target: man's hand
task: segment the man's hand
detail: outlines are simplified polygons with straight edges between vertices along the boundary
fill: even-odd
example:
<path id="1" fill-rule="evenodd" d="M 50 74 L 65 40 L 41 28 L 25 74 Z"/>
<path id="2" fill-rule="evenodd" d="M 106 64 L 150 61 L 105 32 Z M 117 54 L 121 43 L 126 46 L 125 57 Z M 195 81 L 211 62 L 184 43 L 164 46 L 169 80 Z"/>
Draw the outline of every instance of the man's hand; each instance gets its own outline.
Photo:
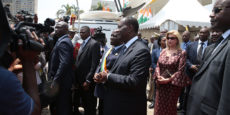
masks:
<path id="1" fill-rule="evenodd" d="M 192 65 L 190 68 L 192 71 L 196 73 L 197 71 L 198 73 L 198 69 L 197 65 Z"/>
<path id="2" fill-rule="evenodd" d="M 104 72 L 96 73 L 94 76 L 94 81 L 97 83 L 105 83 L 107 80 L 108 71 L 102 71 Z"/>
<path id="3" fill-rule="evenodd" d="M 8 70 L 12 72 L 12 71 L 22 69 L 22 65 L 20 64 L 18 63 L 20 63 L 20 59 L 18 58 L 16 58 L 13 62 L 8 69 Z"/>
<path id="4" fill-rule="evenodd" d="M 95 73 L 93 78 L 95 83 L 99 83 L 101 77 L 99 73 Z"/>
<path id="5" fill-rule="evenodd" d="M 90 90 L 89 89 L 90 83 L 86 82 L 84 82 L 83 85 L 83 89 L 86 91 Z"/>

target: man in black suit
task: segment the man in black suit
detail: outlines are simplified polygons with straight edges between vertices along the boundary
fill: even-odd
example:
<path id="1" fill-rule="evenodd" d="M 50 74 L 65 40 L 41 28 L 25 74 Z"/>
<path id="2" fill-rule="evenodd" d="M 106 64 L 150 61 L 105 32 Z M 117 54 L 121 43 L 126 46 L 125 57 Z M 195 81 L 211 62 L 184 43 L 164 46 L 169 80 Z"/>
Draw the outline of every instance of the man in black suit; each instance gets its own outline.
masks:
<path id="1" fill-rule="evenodd" d="M 120 31 L 113 31 L 111 35 L 110 42 L 110 44 L 114 47 L 110 49 L 106 51 L 105 50 L 104 56 L 103 54 L 102 59 L 99 66 L 98 67 L 95 74 L 97 76 L 98 73 L 101 72 L 106 69 L 107 70 L 109 71 L 112 67 L 114 63 L 118 57 L 123 45 L 123 42 L 121 40 L 121 36 L 119 32 Z M 99 115 L 103 115 L 103 109 L 104 111 L 103 106 L 104 102 L 103 104 L 104 94 L 105 89 L 103 85 L 103 84 L 100 83 L 96 85 L 94 95 L 99 98 L 99 105 L 98 109 L 99 111 Z M 105 66 L 106 63 L 106 68 Z"/>
<path id="2" fill-rule="evenodd" d="M 73 67 L 73 46 L 71 41 L 68 36 L 68 24 L 62 21 L 63 22 L 58 22 L 55 27 L 55 36 L 59 37 L 51 53 L 51 55 L 49 63 L 48 77 L 52 79 L 53 79 L 54 83 L 56 83 L 59 85 L 59 89 L 60 89 L 56 99 L 51 105 L 51 114 L 63 115 L 68 115 L 72 113 L 72 99 L 71 94 L 72 80 L 74 75 L 72 67 Z"/>
<path id="3" fill-rule="evenodd" d="M 209 33 L 209 29 L 207 28 L 202 28 L 199 33 L 199 40 L 194 42 L 193 42 L 187 46 L 186 51 L 187 53 L 186 72 L 189 76 L 192 80 L 192 78 L 198 70 L 200 65 L 202 61 L 202 56 L 205 49 L 210 43 L 208 41 Z"/>
<path id="4" fill-rule="evenodd" d="M 229 98 L 230 92 L 229 93 L 230 85 L 230 70 L 229 72 L 230 64 L 230 23 L 229 24 L 230 16 L 230 0 L 217 0 L 210 16 L 211 20 L 211 24 L 213 29 L 218 29 L 224 32 L 219 39 L 220 39 L 220 41 L 216 46 L 212 52 L 210 56 L 202 65 L 200 69 L 193 78 L 191 89 L 189 95 L 187 110 L 187 114 L 190 115 L 229 115 L 230 111 L 230 96 Z"/>
<path id="5" fill-rule="evenodd" d="M 201 30 L 199 32 L 199 40 L 191 43 L 187 45 L 186 51 L 187 53 L 186 68 L 186 72 L 188 76 L 192 79 L 195 74 L 196 74 L 199 69 L 200 65 L 202 64 L 202 60 L 204 52 L 207 46 L 211 44 L 208 41 L 208 40 L 210 33 L 208 28 L 201 28 Z M 182 109 L 182 112 L 186 112 L 187 100 L 190 90 L 191 86 L 187 86 L 185 89 L 184 94 L 181 101 L 182 102 L 180 106 L 179 105 L 179 109 Z"/>
<path id="6" fill-rule="evenodd" d="M 75 84 L 78 89 L 75 96 L 76 101 L 80 102 L 80 98 L 82 99 L 82 103 L 85 111 L 85 115 L 96 115 L 96 97 L 94 97 L 94 92 L 95 84 L 93 80 L 93 77 L 96 69 L 99 63 L 100 59 L 100 45 L 98 42 L 91 38 L 90 33 L 90 28 L 87 26 L 83 26 L 80 30 L 80 35 L 83 41 L 83 42 L 80 47 L 77 57 L 75 67 L 76 65 L 76 71 L 75 69 L 76 77 L 76 84 Z M 75 109 L 77 113 L 78 111 L 78 107 L 76 107 Z"/>
<path id="7" fill-rule="evenodd" d="M 104 96 L 104 115 L 146 115 L 146 108 L 147 104 L 146 95 L 146 90 L 147 78 L 149 73 L 149 69 L 151 62 L 151 57 L 147 46 L 142 41 L 138 39 L 137 35 L 139 26 L 137 20 L 131 17 L 127 17 L 123 19 L 118 23 L 118 30 L 121 34 L 122 40 L 125 43 L 120 54 L 118 58 L 109 72 L 105 71 L 99 73 L 98 76 L 94 76 L 95 81 L 99 83 L 103 83 L 106 88 Z"/>

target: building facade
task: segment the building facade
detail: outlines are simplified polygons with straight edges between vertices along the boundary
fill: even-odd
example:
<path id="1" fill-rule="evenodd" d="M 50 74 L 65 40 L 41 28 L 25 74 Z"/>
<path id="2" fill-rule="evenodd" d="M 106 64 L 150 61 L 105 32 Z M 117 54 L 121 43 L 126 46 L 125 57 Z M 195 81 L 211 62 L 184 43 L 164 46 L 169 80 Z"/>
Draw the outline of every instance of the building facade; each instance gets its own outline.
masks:
<path id="1" fill-rule="evenodd" d="M 9 4 L 10 6 L 10 10 L 12 14 L 12 15 L 16 15 L 17 13 L 18 12 L 22 10 L 27 11 L 32 14 L 36 14 L 37 12 L 38 4 L 38 0 L 2 0 L 3 4 L 4 5 Z"/>

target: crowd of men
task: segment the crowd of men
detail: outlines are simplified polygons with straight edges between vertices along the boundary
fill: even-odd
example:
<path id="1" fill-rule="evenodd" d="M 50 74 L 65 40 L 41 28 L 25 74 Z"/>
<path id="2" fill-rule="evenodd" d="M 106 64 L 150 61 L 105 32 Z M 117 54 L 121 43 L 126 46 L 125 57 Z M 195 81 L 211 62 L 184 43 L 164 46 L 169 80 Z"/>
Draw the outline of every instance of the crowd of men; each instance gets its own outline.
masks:
<path id="1" fill-rule="evenodd" d="M 0 114 L 9 115 L 37 115 L 41 114 L 41 108 L 50 106 L 51 115 L 82 115 L 78 107 L 84 107 L 84 115 L 97 115 L 97 102 L 99 106 L 98 109 L 98 115 L 147 115 L 147 106 L 146 87 L 149 76 L 150 89 L 152 88 L 148 98 L 152 103 L 148 108 L 154 108 L 154 87 L 157 87 L 154 82 L 151 76 L 154 72 L 153 59 L 153 49 L 162 48 L 160 43 L 158 43 L 159 37 L 165 37 L 167 31 L 163 31 L 157 36 L 150 38 L 149 42 L 141 38 L 141 34 L 138 33 L 139 25 L 136 19 L 132 17 L 125 17 L 118 22 L 118 28 L 112 32 L 110 40 L 111 48 L 105 48 L 105 40 L 98 40 L 91 34 L 89 26 L 82 26 L 80 30 L 80 37 L 83 42 L 79 43 L 72 40 L 74 34 L 69 31 L 68 23 L 62 21 L 56 22 L 54 33 L 42 33 L 40 40 L 34 32 L 28 32 L 31 38 L 43 45 L 45 50 L 41 52 L 33 51 L 23 48 L 20 44 L 16 55 L 9 50 L 9 45 L 6 41 L 10 28 L 6 29 L 8 22 L 3 18 L 0 19 L 0 42 L 1 66 L 0 71 L 1 75 L 0 80 L 0 90 L 1 94 L 0 103 Z M 230 22 L 230 0 L 217 0 L 210 16 L 211 20 L 211 28 L 201 28 L 199 32 L 199 40 L 192 40 L 189 30 L 182 33 L 183 42 L 181 45 L 181 49 L 186 51 L 187 55 L 186 66 L 186 73 L 192 81 L 192 84 L 184 88 L 179 99 L 180 105 L 177 109 L 182 109 L 186 115 L 227 115 L 230 113 L 229 82 L 230 50 Z M 3 59 L 5 55 L 10 55 L 11 63 L 4 63 Z M 45 89 L 47 93 L 43 93 L 44 85 L 49 82 L 51 83 Z M 0 10 L 0 17 L 5 16 L 4 11 Z M 21 75 L 18 73 L 23 73 L 23 77 L 15 77 Z M 18 43 L 23 44 L 23 40 Z M 44 98 L 42 93 L 46 94 Z"/>

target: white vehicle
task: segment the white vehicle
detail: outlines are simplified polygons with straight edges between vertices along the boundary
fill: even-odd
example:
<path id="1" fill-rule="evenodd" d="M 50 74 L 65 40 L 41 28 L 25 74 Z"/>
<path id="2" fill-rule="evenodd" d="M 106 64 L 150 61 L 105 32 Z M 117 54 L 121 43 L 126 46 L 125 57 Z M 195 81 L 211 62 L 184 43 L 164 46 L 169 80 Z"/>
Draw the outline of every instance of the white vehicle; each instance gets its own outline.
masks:
<path id="1" fill-rule="evenodd" d="M 107 41 L 106 45 L 109 47 L 111 47 L 110 42 L 110 37 L 113 30 L 117 29 L 117 22 L 119 19 L 119 14 L 113 12 L 101 11 L 91 11 L 80 15 L 80 19 L 81 19 L 78 23 L 78 19 L 75 23 L 74 26 L 76 28 L 84 26 L 89 26 L 91 30 L 101 27 L 102 27 L 102 32 L 105 33 Z M 79 34 L 78 36 L 80 36 Z M 81 42 L 80 40 L 79 42 Z"/>

